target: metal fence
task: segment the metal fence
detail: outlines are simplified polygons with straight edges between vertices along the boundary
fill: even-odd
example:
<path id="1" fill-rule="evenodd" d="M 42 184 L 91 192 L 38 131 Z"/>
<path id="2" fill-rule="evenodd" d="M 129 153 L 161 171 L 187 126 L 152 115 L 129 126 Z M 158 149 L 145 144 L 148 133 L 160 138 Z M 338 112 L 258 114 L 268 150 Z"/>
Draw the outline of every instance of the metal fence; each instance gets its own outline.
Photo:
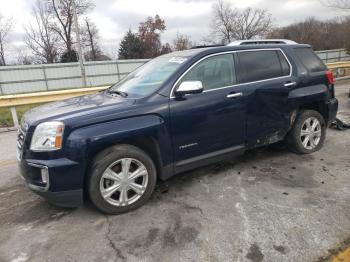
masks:
<path id="1" fill-rule="evenodd" d="M 329 63 L 343 61 L 349 61 L 350 59 L 350 54 L 344 49 L 336 49 L 332 50 L 328 50 L 320 51 L 316 51 L 316 53 L 325 63 Z"/>
<path id="2" fill-rule="evenodd" d="M 56 63 L 58 64 L 38 65 L 10 66 L 0 67 L 0 95 L 18 94 L 45 91 L 50 91 L 66 89 L 79 88 L 83 87 L 80 68 L 78 63 Z M 149 60 L 143 60 L 118 60 L 112 61 L 90 62 L 84 63 L 86 73 L 87 87 L 95 86 L 93 87 L 110 85 L 117 82 L 123 77 Z M 343 49 L 336 49 L 316 52 L 325 63 L 350 60 L 350 55 Z"/>
<path id="3" fill-rule="evenodd" d="M 79 88 L 83 87 L 80 68 L 78 63 L 58 63 L 56 64 L 35 65 L 13 66 L 8 66 L 0 67 L 0 95 L 4 95 L 35 92 L 46 91 L 51 91 L 65 89 Z M 110 85 L 117 82 L 123 77 L 149 60 L 117 60 L 115 61 L 87 62 L 84 65 L 86 73 L 87 86 L 103 86 Z"/>

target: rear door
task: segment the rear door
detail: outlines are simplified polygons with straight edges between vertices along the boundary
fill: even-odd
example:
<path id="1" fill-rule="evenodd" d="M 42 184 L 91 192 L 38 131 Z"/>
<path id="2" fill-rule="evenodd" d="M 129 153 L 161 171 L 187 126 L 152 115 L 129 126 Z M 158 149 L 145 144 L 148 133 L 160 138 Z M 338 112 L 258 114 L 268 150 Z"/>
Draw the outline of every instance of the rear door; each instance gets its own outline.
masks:
<path id="1" fill-rule="evenodd" d="M 234 55 L 237 62 L 239 87 L 245 95 L 247 109 L 247 133 L 246 137 L 248 147 L 272 143 L 282 139 L 288 130 L 290 123 L 290 119 L 291 109 L 288 103 L 288 98 L 290 91 L 294 88 L 296 83 L 292 76 L 292 67 L 285 55 L 281 49 L 260 49 L 256 50 L 249 50 L 239 51 Z"/>

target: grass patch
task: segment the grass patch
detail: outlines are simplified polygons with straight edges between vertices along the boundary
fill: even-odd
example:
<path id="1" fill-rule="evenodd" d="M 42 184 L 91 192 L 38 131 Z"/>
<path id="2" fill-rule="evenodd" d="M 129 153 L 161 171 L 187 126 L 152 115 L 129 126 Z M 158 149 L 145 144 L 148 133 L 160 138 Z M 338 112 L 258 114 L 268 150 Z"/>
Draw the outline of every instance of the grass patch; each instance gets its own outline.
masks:
<path id="1" fill-rule="evenodd" d="M 14 126 L 11 113 L 10 110 L 10 108 L 0 108 L 0 127 L 10 127 Z M 30 109 L 39 105 L 41 104 L 31 104 L 33 105 L 28 105 L 16 106 L 17 115 L 19 120 L 19 122 L 25 112 Z"/>

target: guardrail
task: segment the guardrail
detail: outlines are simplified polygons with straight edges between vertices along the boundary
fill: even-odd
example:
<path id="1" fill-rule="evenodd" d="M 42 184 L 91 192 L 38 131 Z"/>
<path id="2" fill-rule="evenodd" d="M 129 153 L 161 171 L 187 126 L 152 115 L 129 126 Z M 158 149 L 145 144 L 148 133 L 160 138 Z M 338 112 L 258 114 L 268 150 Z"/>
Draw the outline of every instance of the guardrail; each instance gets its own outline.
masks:
<path id="1" fill-rule="evenodd" d="M 18 116 L 17 115 L 16 106 L 34 104 L 51 102 L 65 99 L 82 95 L 92 94 L 105 89 L 109 86 L 105 86 L 101 87 L 83 88 L 66 90 L 43 92 L 32 93 L 26 94 L 10 95 L 0 96 L 0 107 L 9 107 L 10 109 L 13 121 L 15 127 L 19 126 Z"/>
<path id="2" fill-rule="evenodd" d="M 82 95 L 95 93 L 102 90 L 108 88 L 108 86 L 104 86 L 100 87 L 80 88 L 67 90 L 53 91 L 32 93 L 0 96 L 0 108 L 5 107 L 10 107 L 11 113 L 15 127 L 18 127 L 19 123 L 17 114 L 16 110 L 16 106 L 32 104 L 51 102 Z M 350 61 L 345 61 L 343 62 L 328 63 L 327 67 L 334 72 L 335 80 L 350 79 Z"/>
<path id="3" fill-rule="evenodd" d="M 330 69 L 333 73 L 335 78 L 339 80 L 344 79 L 349 79 L 350 77 L 350 61 L 343 61 L 345 62 L 341 62 L 329 63 L 327 65 L 328 69 Z"/>

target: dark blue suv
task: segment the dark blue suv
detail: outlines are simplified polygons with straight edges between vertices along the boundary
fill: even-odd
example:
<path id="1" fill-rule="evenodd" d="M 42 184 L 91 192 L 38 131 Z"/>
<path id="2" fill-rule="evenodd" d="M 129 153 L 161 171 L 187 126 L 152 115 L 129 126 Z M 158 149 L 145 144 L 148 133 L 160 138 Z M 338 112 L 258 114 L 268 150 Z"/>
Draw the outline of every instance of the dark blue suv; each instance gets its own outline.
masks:
<path id="1" fill-rule="evenodd" d="M 311 153 L 320 149 L 324 143 L 327 125 L 334 120 L 337 112 L 338 102 L 334 95 L 333 76 L 309 46 L 282 40 L 235 42 L 227 46 L 194 49 L 163 55 L 145 64 L 105 91 L 92 95 L 77 97 L 37 107 L 26 113 L 22 120 L 18 135 L 18 157 L 22 174 L 31 189 L 56 204 L 66 206 L 76 206 L 82 203 L 84 195 L 89 196 L 94 205 L 103 212 L 115 214 L 126 212 L 141 206 L 148 200 L 154 190 L 157 179 L 164 180 L 178 173 L 244 153 L 248 149 L 284 141 L 293 152 L 304 154 Z"/>

